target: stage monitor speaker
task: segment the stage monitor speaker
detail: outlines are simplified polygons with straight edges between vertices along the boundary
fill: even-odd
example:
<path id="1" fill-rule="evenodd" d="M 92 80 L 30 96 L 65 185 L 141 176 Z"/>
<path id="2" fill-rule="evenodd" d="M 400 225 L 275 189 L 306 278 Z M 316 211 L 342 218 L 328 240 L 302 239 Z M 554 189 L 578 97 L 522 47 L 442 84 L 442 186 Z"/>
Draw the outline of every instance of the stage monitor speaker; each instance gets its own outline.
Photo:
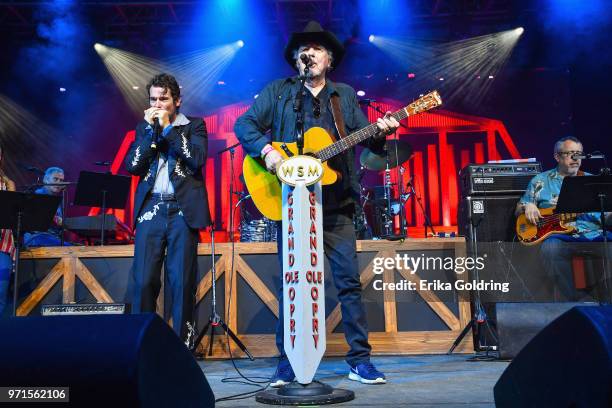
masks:
<path id="1" fill-rule="evenodd" d="M 595 306 L 595 303 L 568 302 L 500 302 L 495 305 L 496 324 L 497 330 L 499 351 L 501 359 L 511 359 L 515 357 L 531 339 L 545 327 L 561 315 L 576 306 Z"/>
<path id="2" fill-rule="evenodd" d="M 573 308 L 559 317 L 546 327 L 527 344 L 506 369 L 494 387 L 495 407 L 587 407 L 591 408 L 612 406 L 612 306 L 603 306 L 589 307 L 582 306 Z"/>
<path id="3" fill-rule="evenodd" d="M 110 315 L 31 317 L 12 318 L 0 322 L 0 386 L 69 387 L 69 406 L 144 407 L 164 407 L 175 406 L 214 407 L 215 402 L 213 393 L 201 369 L 187 348 L 171 329 L 155 314 L 139 314 L 135 315 Z"/>
<path id="4" fill-rule="evenodd" d="M 459 202 L 458 223 L 459 234 L 466 237 L 470 242 L 475 236 L 476 242 L 486 242 L 503 241 L 510 242 L 514 241 L 515 235 L 515 219 L 514 212 L 521 195 L 510 195 L 506 196 L 496 195 L 488 196 L 466 196 Z"/>

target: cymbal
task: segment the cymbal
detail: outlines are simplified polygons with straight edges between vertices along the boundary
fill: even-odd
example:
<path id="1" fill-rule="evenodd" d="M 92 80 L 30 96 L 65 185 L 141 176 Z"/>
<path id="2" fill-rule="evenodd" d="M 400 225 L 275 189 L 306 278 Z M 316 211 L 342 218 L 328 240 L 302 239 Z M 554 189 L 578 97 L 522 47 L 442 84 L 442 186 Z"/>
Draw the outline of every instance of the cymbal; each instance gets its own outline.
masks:
<path id="1" fill-rule="evenodd" d="M 405 141 L 390 140 L 386 142 L 389 161 L 389 168 L 393 168 L 404 163 L 405 161 L 409 160 L 412 155 L 413 151 L 411 144 Z M 360 156 L 360 162 L 363 167 L 369 170 L 373 170 L 377 171 L 386 169 L 387 158 L 383 155 L 374 154 L 370 149 L 364 149 Z"/>

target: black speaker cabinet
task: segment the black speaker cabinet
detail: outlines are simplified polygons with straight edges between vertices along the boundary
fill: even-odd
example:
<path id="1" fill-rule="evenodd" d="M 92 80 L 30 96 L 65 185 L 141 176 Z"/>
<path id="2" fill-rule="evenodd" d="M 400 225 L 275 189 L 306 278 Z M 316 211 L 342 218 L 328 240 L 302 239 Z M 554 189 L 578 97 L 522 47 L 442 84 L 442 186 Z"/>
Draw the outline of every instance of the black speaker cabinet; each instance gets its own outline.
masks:
<path id="1" fill-rule="evenodd" d="M 486 242 L 503 241 L 512 242 L 515 237 L 515 220 L 514 212 L 521 195 L 492 195 L 488 196 L 469 196 L 462 198 L 459 205 L 458 220 L 458 224 L 459 234 L 466 237 L 469 242 L 474 239 L 478 242 Z"/>
<path id="2" fill-rule="evenodd" d="M 508 407 L 586 407 L 591 408 L 612 406 L 612 306 L 595 306 L 591 307 L 579 306 L 571 309 L 549 324 L 525 346 L 506 369 L 494 387 L 495 406 L 499 408 Z"/>
<path id="3" fill-rule="evenodd" d="M 23 317 L 0 321 L 0 386 L 69 387 L 69 402 L 60 406 L 88 407 L 98 406 L 113 407 L 214 407 L 215 402 L 213 393 L 201 369 L 187 348 L 169 327 L 155 314 L 133 315 L 101 315 L 79 316 Z"/>
<path id="4" fill-rule="evenodd" d="M 595 306 L 595 303 L 564 302 L 501 302 L 496 304 L 496 325 L 497 329 L 500 358 L 505 359 L 512 359 L 522 350 L 525 345 L 545 327 L 561 315 L 576 306 Z"/>

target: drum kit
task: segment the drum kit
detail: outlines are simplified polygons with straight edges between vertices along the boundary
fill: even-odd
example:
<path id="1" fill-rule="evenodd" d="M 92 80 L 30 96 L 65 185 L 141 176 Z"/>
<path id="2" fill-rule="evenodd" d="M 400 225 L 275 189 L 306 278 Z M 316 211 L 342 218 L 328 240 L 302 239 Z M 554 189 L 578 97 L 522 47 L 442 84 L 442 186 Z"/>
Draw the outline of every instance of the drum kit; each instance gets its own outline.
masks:
<path id="1" fill-rule="evenodd" d="M 259 212 L 250 199 L 250 195 L 246 192 L 238 192 L 236 193 L 240 198 L 236 205 L 240 207 L 240 223 L 239 227 L 240 235 L 240 242 L 276 242 L 278 229 L 277 222 L 266 218 L 267 217 L 258 218 Z"/>
<path id="2" fill-rule="evenodd" d="M 405 191 L 403 180 L 405 169 L 401 164 L 409 160 L 413 152 L 412 146 L 408 142 L 399 140 L 389 140 L 386 145 L 386 154 L 376 154 L 365 148 L 360 155 L 361 175 L 367 170 L 372 171 L 383 171 L 383 184 L 369 187 L 361 186 L 361 176 L 360 181 L 360 205 L 356 212 L 355 225 L 358 238 L 363 239 L 401 239 L 406 237 L 406 219 L 404 207 L 406 202 L 412 195 L 414 191 L 411 187 L 411 178 L 408 183 L 409 191 Z M 394 219 L 399 216 L 399 234 L 395 234 L 394 227 Z M 397 182 L 391 182 L 391 169 L 397 169 Z"/>
<path id="3" fill-rule="evenodd" d="M 361 169 L 359 173 L 360 193 L 360 198 L 354 219 L 355 228 L 358 239 L 400 239 L 406 237 L 406 219 L 404 207 L 406 202 L 414 193 L 410 178 L 405 189 L 403 181 L 404 168 L 400 165 L 409 160 L 413 152 L 412 146 L 408 142 L 399 140 L 389 140 L 386 144 L 386 154 L 376 154 L 365 148 L 360 155 Z M 277 240 L 278 223 L 261 216 L 249 198 L 248 192 L 239 192 L 240 199 L 238 203 L 240 207 L 241 220 L 239 228 L 241 242 L 268 242 Z M 361 186 L 363 176 L 366 171 L 384 171 L 384 184 L 366 187 Z M 394 220 L 399 216 L 400 231 L 399 235 L 394 234 Z M 391 172 L 394 168 L 397 172 L 397 183 L 391 181 Z"/>

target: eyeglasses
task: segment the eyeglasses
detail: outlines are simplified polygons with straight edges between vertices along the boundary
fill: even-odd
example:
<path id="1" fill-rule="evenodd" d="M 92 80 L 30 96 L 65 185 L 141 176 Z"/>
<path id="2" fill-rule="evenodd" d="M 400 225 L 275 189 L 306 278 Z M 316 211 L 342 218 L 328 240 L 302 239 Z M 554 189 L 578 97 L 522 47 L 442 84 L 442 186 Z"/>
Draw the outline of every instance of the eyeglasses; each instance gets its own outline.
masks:
<path id="1" fill-rule="evenodd" d="M 583 151 L 560 151 L 556 153 L 560 155 L 561 156 L 568 156 L 579 155 L 583 155 Z"/>
<path id="2" fill-rule="evenodd" d="M 319 118 L 321 114 L 321 103 L 319 99 L 315 97 L 312 98 L 313 104 L 313 113 L 315 118 Z"/>

